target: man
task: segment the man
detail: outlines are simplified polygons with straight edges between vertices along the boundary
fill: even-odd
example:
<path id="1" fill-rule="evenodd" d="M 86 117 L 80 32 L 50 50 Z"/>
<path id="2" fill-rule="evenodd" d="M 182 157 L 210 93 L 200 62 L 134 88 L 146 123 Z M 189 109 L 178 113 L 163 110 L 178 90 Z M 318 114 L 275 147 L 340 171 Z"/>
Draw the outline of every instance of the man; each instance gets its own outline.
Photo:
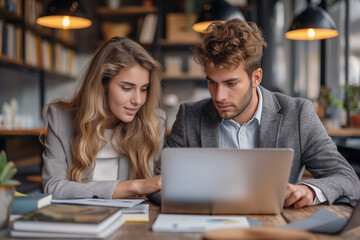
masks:
<path id="1" fill-rule="evenodd" d="M 204 35 L 202 43 L 194 48 L 195 59 L 204 65 L 211 98 L 194 103 L 181 104 L 172 131 L 166 143 L 166 147 L 209 147 L 232 148 L 294 148 L 294 156 L 284 202 L 284 207 L 293 206 L 297 208 L 326 202 L 331 204 L 341 195 L 360 197 L 360 182 L 353 169 L 340 154 L 318 118 L 310 101 L 305 99 L 294 98 L 278 93 L 273 93 L 260 86 L 262 78 L 261 59 L 266 43 L 259 28 L 253 23 L 248 23 L 237 19 L 233 19 L 224 23 L 217 22 L 209 26 Z M 314 178 L 300 182 L 305 166 Z"/>

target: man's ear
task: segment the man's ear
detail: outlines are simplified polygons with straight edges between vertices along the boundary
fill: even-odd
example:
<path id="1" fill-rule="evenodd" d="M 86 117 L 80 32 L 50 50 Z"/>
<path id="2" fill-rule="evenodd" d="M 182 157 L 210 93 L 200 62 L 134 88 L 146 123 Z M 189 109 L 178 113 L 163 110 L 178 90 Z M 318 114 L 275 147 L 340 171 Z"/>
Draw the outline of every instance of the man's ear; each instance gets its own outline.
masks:
<path id="1" fill-rule="evenodd" d="M 263 72 L 261 68 L 257 68 L 257 69 L 253 71 L 252 76 L 252 83 L 253 87 L 258 87 L 260 84 L 262 80 L 262 74 Z"/>

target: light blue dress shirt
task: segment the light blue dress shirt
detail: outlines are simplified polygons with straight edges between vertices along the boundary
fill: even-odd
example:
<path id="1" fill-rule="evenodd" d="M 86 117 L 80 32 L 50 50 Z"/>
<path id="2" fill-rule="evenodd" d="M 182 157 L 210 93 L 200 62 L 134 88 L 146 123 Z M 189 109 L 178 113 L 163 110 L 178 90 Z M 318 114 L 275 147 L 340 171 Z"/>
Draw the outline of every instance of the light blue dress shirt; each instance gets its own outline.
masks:
<path id="1" fill-rule="evenodd" d="M 263 104 L 263 100 L 261 91 L 258 86 L 257 91 L 259 100 L 257 108 L 255 113 L 251 119 L 247 122 L 241 125 L 232 119 L 222 119 L 220 126 L 219 141 L 219 148 L 233 148 L 246 149 L 255 148 L 259 147 L 259 132 L 261 120 L 261 115 Z M 312 185 L 305 183 L 300 184 L 305 184 L 312 188 L 315 192 L 316 196 L 312 205 L 322 203 L 327 201 L 327 200 L 322 191 L 318 188 Z"/>
<path id="2" fill-rule="evenodd" d="M 241 125 L 232 119 L 223 119 L 220 126 L 219 143 L 219 148 L 235 148 L 244 149 L 255 148 L 259 146 L 259 138 L 258 140 L 261 117 L 262 105 L 262 96 L 261 91 L 257 87 L 257 92 L 259 99 L 258 107 L 254 115 L 251 120 Z"/>

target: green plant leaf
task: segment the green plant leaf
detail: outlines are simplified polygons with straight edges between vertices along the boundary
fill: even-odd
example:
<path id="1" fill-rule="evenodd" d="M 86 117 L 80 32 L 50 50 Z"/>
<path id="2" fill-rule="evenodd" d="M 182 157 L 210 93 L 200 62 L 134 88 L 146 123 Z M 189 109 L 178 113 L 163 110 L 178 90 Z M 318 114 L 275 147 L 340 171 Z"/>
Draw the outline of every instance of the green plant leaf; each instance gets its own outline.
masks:
<path id="1" fill-rule="evenodd" d="M 0 156 L 0 186 L 13 186 L 19 184 L 19 182 L 15 180 L 12 180 L 12 177 L 16 174 L 17 170 L 13 162 L 7 162 L 7 158 L 5 152 L 3 151 L 1 151 Z"/>
<path id="2" fill-rule="evenodd" d="M 5 182 L 0 181 L 0 186 L 5 186 L 3 187 L 12 186 L 19 185 L 20 183 L 19 181 L 15 180 L 10 180 L 6 181 L 3 181 Z"/>
<path id="3" fill-rule="evenodd" d="M 6 155 L 4 151 L 1 151 L 0 156 L 0 171 L 1 173 L 4 168 L 6 164 L 7 160 Z"/>
<path id="4" fill-rule="evenodd" d="M 16 169 L 14 166 L 13 162 L 8 162 L 4 169 L 3 170 L 0 174 L 0 181 L 5 181 L 9 180 L 13 177 L 17 170 Z"/>

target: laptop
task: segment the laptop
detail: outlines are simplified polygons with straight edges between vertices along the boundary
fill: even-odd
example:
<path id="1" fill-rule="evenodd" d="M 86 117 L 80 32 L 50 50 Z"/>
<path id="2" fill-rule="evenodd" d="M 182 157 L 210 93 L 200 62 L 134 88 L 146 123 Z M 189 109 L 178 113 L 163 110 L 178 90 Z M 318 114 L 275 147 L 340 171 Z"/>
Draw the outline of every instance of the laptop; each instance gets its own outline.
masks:
<path id="1" fill-rule="evenodd" d="M 283 208 L 284 197 L 288 180 L 293 157 L 293 149 L 230 149 L 208 148 L 165 148 L 162 152 L 161 160 L 162 168 L 161 213 L 168 213 L 214 214 L 279 214 Z"/>

